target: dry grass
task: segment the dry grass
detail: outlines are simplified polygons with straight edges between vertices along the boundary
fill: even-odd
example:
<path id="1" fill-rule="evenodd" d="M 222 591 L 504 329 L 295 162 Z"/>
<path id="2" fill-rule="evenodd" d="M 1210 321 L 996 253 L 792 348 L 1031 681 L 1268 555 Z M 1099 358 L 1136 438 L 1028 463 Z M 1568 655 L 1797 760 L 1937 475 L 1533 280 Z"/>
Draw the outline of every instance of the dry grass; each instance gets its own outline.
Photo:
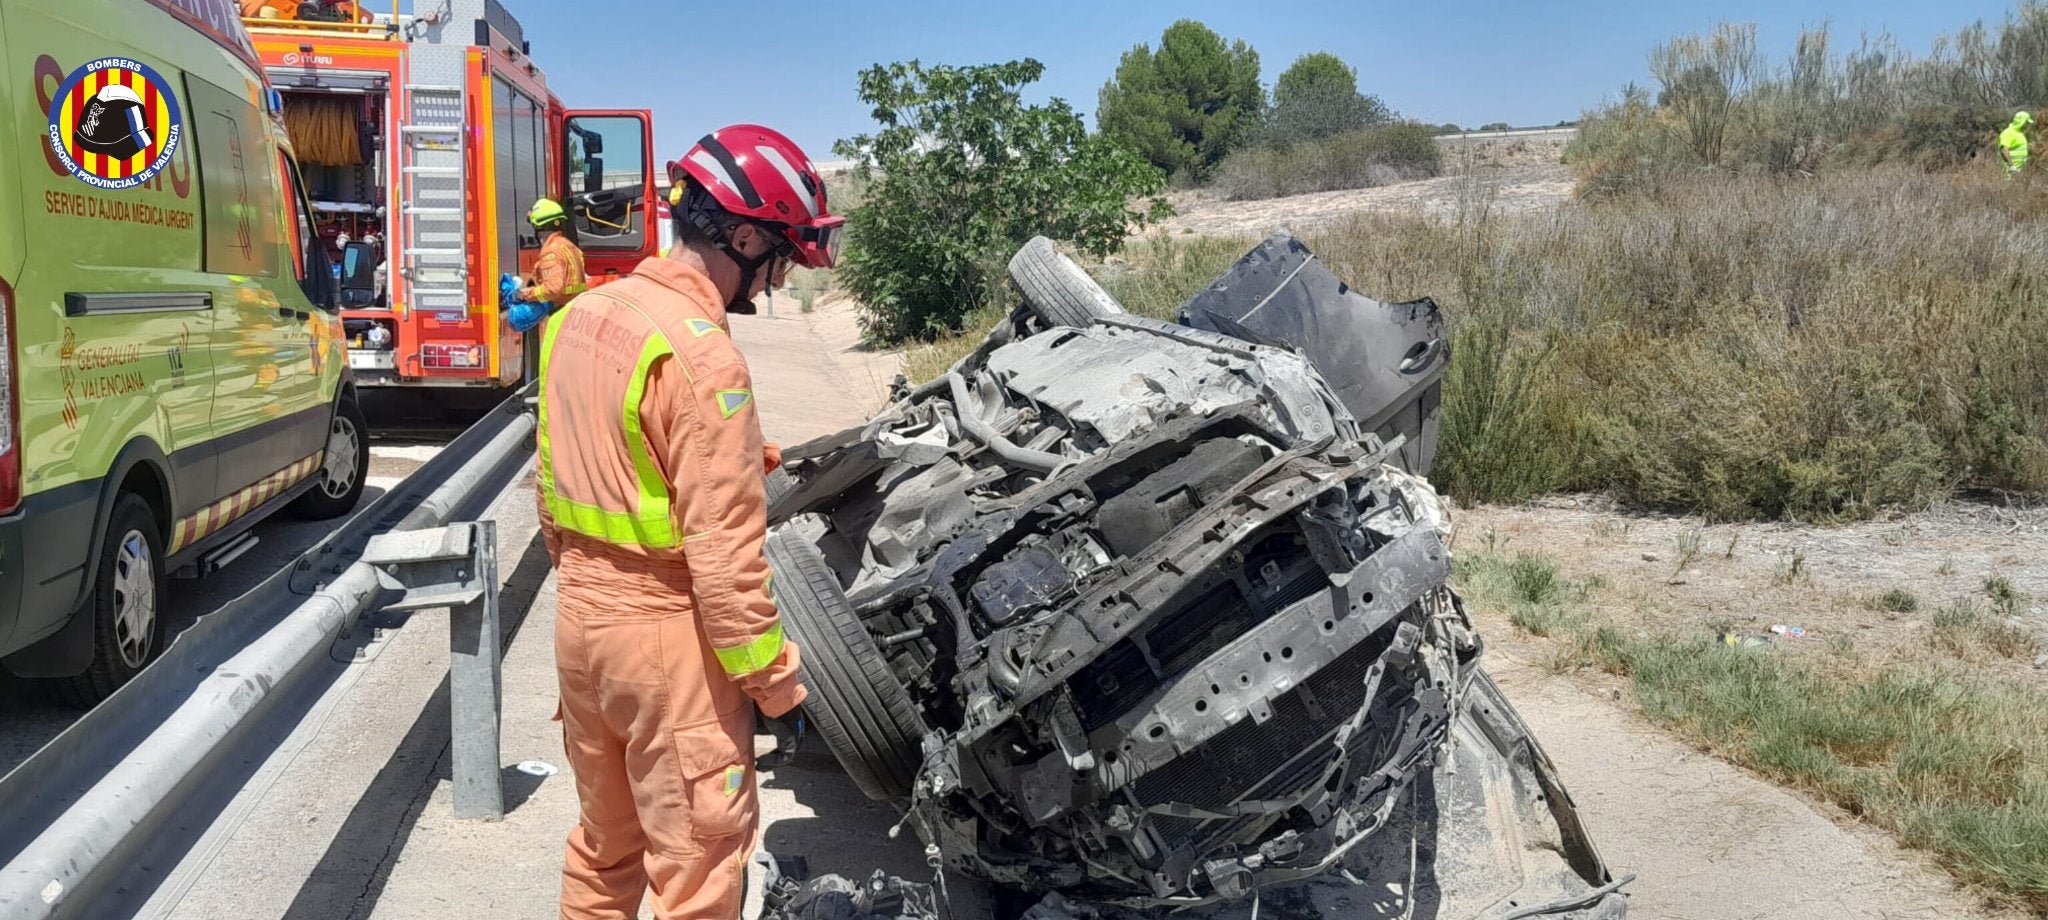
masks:
<path id="1" fill-rule="evenodd" d="M 1803 655 L 1776 647 L 1735 648 L 1704 638 L 1654 636 L 1601 624 L 1576 603 L 1590 587 L 1571 581 L 1542 555 L 1460 554 L 1456 570 L 1460 586 L 1478 608 L 1499 610 L 1526 633 L 1553 636 L 1553 668 L 1595 668 L 1630 679 L 1644 714 L 1719 755 L 1825 799 L 1929 851 L 1956 874 L 2034 911 L 2048 910 L 2048 696 L 2037 687 L 1976 672 L 1957 652 L 2011 654 L 1985 613 L 1965 603 L 1936 615 L 1924 653 L 1905 661 L 1866 657 L 1845 639 L 1807 648 Z"/>
<path id="2" fill-rule="evenodd" d="M 1451 219 L 1369 214 L 1304 239 L 1350 285 L 1383 301 L 1434 296 L 1452 320 L 1454 359 L 1446 386 L 1444 440 L 1432 478 L 1462 501 L 1512 501 L 1563 490 L 1603 490 L 1632 503 L 1731 519 L 1845 520 L 1945 497 L 1959 486 L 2048 492 L 2048 242 L 2048 196 L 2020 195 L 1996 177 L 1899 169 L 1804 179 L 1697 177 L 1641 196 L 1538 214 L 1493 214 L 1479 195 Z M 1163 317 L 1224 269 L 1253 241 L 1154 234 L 1093 272 L 1133 311 Z M 994 317 L 986 316 L 965 338 L 912 352 L 913 376 L 929 376 L 969 349 Z"/>
<path id="3" fill-rule="evenodd" d="M 1435 296 L 1454 322 L 1454 365 L 1446 390 L 1444 444 L 1435 478 L 1463 500 L 1512 500 L 1563 489 L 1602 489 L 1639 503 L 1702 513 L 1714 518 L 1847 519 L 1948 495 L 1957 484 L 2037 492 L 2048 489 L 2048 257 L 2040 206 L 1999 181 L 1901 170 L 1807 180 L 1699 178 L 1641 198 L 1538 215 L 1491 215 L 1478 202 L 1456 220 L 1369 216 L 1306 240 L 1352 286 L 1385 300 Z"/>
<path id="4" fill-rule="evenodd" d="M 2002 21 L 1972 25 L 1937 39 L 1927 53 L 1916 54 L 1883 33 L 1867 33 L 1851 48 L 1823 25 L 1803 30 L 1787 57 L 1774 63 L 1765 56 L 1756 25 L 1724 22 L 1708 33 L 1678 36 L 1649 52 L 1654 88 L 1630 84 L 1617 101 L 1586 113 L 1566 156 L 1581 174 L 1581 193 L 1597 195 L 1633 192 L 1702 170 L 1791 174 L 1892 163 L 1944 170 L 1978 159 L 1995 163 L 1989 140 L 2020 109 L 2048 100 L 2048 3 L 2020 0 Z"/>
<path id="5" fill-rule="evenodd" d="M 1211 185 L 1228 200 L 1254 200 L 1325 191 L 1375 187 L 1438 175 L 1442 170 L 1439 148 L 1429 127 L 1410 123 L 1397 123 L 1354 130 L 1322 139 L 1302 141 L 1290 145 L 1253 147 L 1233 153 L 1220 164 Z"/>

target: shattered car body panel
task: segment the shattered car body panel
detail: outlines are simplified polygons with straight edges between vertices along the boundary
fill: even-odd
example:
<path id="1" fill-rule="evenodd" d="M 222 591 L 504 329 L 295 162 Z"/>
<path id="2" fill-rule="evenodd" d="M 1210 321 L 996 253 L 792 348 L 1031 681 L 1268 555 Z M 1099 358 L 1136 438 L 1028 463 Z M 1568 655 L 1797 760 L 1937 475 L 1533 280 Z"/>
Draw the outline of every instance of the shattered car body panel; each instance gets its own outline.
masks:
<path id="1" fill-rule="evenodd" d="M 1509 803 L 1551 829 L 1565 869 L 1530 891 L 1510 886 L 1520 905 L 1585 897 L 1604 906 L 1610 879 L 1527 731 L 1498 729 L 1505 703 L 1477 667 L 1481 646 L 1451 589 L 1442 505 L 1421 476 L 1433 451 L 1437 383 L 1447 358 L 1434 305 L 1383 305 L 1348 292 L 1289 238 L 1276 236 L 1182 310 L 1207 329 L 1114 314 L 1085 327 L 1043 328 L 1022 311 L 943 377 L 906 392 L 866 426 L 784 452 L 792 483 L 770 503 L 779 541 L 801 538 L 838 580 L 835 596 L 784 605 L 799 635 L 852 637 L 846 648 L 805 648 L 814 717 L 865 792 L 897 801 L 949 867 L 1015 890 L 1051 892 L 1105 909 L 1143 910 L 1220 903 L 1346 871 L 1378 875 L 1415 866 L 1357 867 L 1406 820 L 1400 853 L 1415 853 L 1417 802 L 1449 823 Z M 1499 753 L 1488 768 L 1446 784 L 1444 769 L 1476 731 Z M 1492 864 L 1506 830 L 1489 830 L 1450 853 Z M 1370 348 L 1294 341 L 1299 330 L 1389 339 Z M 825 655 L 864 661 L 886 677 L 852 686 L 851 669 L 810 664 Z M 1321 361 L 1386 359 L 1396 373 L 1322 366 Z M 805 619 L 844 609 L 832 631 Z"/>
<path id="2" fill-rule="evenodd" d="M 1235 267 L 1181 307 L 1178 317 L 1183 324 L 1262 344 L 1280 345 L 1300 350 L 1321 372 L 1334 395 L 1352 410 L 1363 429 L 1389 441 L 1402 437 L 1398 467 L 1417 475 L 1427 476 L 1438 444 L 1440 383 L 1449 368 L 1449 342 L 1440 309 L 1429 299 L 1389 304 L 1366 298 L 1341 281 L 1291 235 L 1275 234 L 1249 252 Z"/>

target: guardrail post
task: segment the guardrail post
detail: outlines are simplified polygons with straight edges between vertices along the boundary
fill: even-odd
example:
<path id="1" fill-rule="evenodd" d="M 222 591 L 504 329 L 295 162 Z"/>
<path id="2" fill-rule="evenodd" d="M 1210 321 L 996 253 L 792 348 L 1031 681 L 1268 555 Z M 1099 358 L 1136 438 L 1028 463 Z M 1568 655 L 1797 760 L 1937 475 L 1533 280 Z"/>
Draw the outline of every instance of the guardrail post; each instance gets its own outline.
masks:
<path id="1" fill-rule="evenodd" d="M 384 587 L 405 592 L 403 597 L 383 610 L 410 611 L 444 608 L 449 609 L 451 745 L 454 811 L 457 818 L 498 820 L 504 813 L 500 766 L 500 725 L 502 702 L 502 679 L 494 521 L 485 520 L 426 530 L 385 533 L 371 538 L 362 561 L 374 566 Z"/>

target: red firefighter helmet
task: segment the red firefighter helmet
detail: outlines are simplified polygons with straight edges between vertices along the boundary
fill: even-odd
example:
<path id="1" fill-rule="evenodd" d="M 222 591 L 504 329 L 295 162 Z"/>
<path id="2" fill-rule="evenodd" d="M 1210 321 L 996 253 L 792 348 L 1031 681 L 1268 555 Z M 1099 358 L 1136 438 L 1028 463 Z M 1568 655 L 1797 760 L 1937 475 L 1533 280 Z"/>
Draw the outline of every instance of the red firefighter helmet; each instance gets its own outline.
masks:
<path id="1" fill-rule="evenodd" d="M 788 241 L 780 254 L 803 266 L 826 269 L 836 264 L 844 218 L 829 213 L 824 180 L 801 149 L 781 133 L 760 125 L 740 124 L 724 127 L 702 138 L 682 159 L 668 163 L 671 204 L 675 206 L 677 219 L 702 218 L 685 205 L 687 179 L 703 190 L 725 213 L 769 226 Z M 723 230 L 698 219 L 697 223 L 722 242 Z"/>

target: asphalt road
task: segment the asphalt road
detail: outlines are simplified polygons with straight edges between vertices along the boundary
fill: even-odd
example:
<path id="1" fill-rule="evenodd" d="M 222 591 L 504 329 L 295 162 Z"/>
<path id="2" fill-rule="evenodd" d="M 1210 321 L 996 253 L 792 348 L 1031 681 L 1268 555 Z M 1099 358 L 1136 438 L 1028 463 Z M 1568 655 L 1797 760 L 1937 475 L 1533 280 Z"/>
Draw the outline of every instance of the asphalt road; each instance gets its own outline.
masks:
<path id="1" fill-rule="evenodd" d="M 489 405 L 473 397 L 449 400 L 454 394 L 385 394 L 372 391 L 365 395 L 364 411 L 372 429 L 371 465 L 363 502 L 368 503 L 405 478 L 482 415 Z M 325 536 L 337 522 L 307 522 L 280 515 L 257 525 L 258 545 L 218 574 L 199 580 L 173 580 L 166 585 L 163 611 L 168 636 L 175 637 L 202 616 L 256 586 Z M 19 680 L 0 670 L 0 776 L 8 772 L 72 723 L 82 712 L 55 702 L 37 682 Z"/>

